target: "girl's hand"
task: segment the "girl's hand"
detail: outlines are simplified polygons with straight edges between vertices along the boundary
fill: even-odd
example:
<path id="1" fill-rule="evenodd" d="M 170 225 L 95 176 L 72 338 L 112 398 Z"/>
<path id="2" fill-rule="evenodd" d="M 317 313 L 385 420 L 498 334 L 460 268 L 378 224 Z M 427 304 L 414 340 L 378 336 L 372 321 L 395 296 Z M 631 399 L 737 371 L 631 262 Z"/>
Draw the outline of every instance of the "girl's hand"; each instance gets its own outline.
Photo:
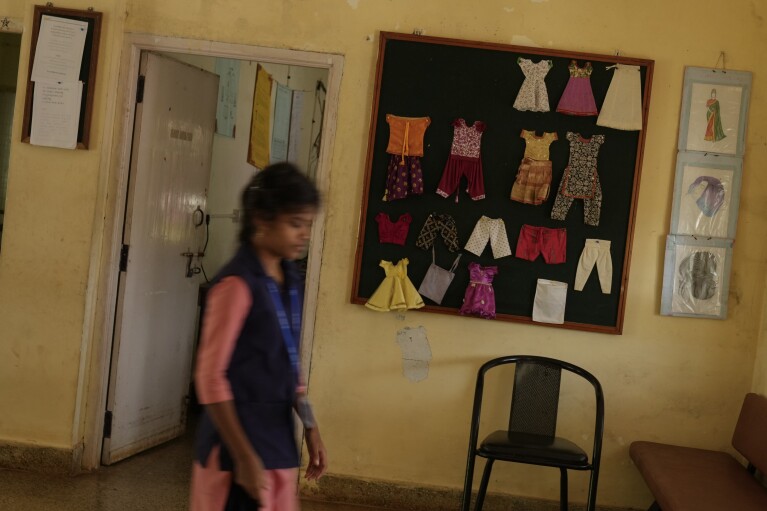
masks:
<path id="1" fill-rule="evenodd" d="M 307 448 L 309 453 L 309 464 L 306 471 L 305 476 L 308 480 L 319 480 L 326 471 L 328 464 L 326 450 L 321 438 L 317 427 L 305 430 L 305 436 L 307 444 Z"/>
<path id="2" fill-rule="evenodd" d="M 235 483 L 242 487 L 247 493 L 252 498 L 257 502 L 261 502 L 261 492 L 266 489 L 266 480 L 264 468 L 260 459 L 257 455 L 250 453 L 235 461 L 234 473 L 235 479 Z"/>

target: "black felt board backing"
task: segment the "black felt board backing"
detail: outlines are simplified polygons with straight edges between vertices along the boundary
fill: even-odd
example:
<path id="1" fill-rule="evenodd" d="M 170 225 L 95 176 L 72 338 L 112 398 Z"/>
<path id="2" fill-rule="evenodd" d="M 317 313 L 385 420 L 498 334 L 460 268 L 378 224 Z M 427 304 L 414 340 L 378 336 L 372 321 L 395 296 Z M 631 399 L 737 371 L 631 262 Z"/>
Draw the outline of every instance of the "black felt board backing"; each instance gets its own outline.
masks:
<path id="1" fill-rule="evenodd" d="M 417 289 L 431 263 L 432 253 L 416 247 L 415 241 L 430 212 L 450 214 L 455 220 L 462 250 L 480 217 L 503 218 L 513 254 L 522 224 L 567 229 L 567 255 L 565 264 L 547 265 L 541 257 L 532 262 L 511 256 L 494 260 L 489 243 L 480 257 L 465 251 L 441 307 L 426 299 L 424 311 L 457 314 L 469 281 L 468 263 L 475 261 L 484 266 L 497 266 L 499 271 L 493 283 L 499 320 L 531 322 L 537 278 L 549 279 L 569 283 L 564 327 L 613 333 L 621 331 L 644 131 L 624 131 L 596 126 L 597 116 L 579 117 L 557 113 L 555 109 L 569 79 L 568 65 L 574 58 L 581 67 L 589 60 L 593 67 L 591 83 L 597 106 L 601 107 L 614 72 L 606 68 L 616 63 L 640 65 L 645 127 L 653 61 L 395 34 L 382 33 L 361 223 L 352 302 L 365 303 L 386 275 L 378 262 L 409 258 L 408 276 Z M 551 209 L 569 157 L 568 130 L 587 138 L 600 133 L 606 137 L 598 155 L 598 172 L 604 194 L 599 226 L 585 225 L 582 200 L 575 199 L 564 222 L 550 219 Z M 388 202 L 383 201 L 389 157 L 386 151 L 389 135 L 386 114 L 409 117 L 429 116 L 432 121 L 425 134 L 422 162 L 425 194 Z M 463 117 L 469 125 L 477 119 L 486 123 L 481 149 L 486 198 L 473 202 L 466 192 L 465 177 L 459 186 L 458 203 L 453 195 L 446 199 L 435 193 L 450 152 L 453 135 L 452 120 Z M 526 145 L 520 134 L 524 128 L 540 134 L 555 131 L 559 138 L 549 146 L 554 175 L 548 200 L 538 207 L 511 201 L 509 197 Z M 524 78 L 516 58 L 551 59 L 554 65 L 545 78 L 551 111 L 545 113 L 517 111 L 512 106 Z M 595 266 L 582 292 L 573 291 L 577 263 L 587 238 L 610 240 L 613 269 L 611 294 L 602 294 Z M 380 243 L 375 216 L 383 211 L 394 222 L 405 212 L 414 216 L 405 246 Z M 436 244 L 437 264 L 449 269 L 455 257 L 438 237 Z"/>

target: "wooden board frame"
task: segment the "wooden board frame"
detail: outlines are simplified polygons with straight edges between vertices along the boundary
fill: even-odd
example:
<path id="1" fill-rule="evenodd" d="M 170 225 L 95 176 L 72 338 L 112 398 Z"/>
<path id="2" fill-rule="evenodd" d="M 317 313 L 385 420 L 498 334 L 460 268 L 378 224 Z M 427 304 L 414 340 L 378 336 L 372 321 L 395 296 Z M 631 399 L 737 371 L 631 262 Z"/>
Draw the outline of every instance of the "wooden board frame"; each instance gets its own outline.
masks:
<path id="1" fill-rule="evenodd" d="M 83 83 L 83 88 L 77 139 L 77 149 L 88 149 L 90 140 L 90 129 L 93 106 L 99 50 L 102 17 L 102 13 L 91 10 L 82 10 L 36 5 L 34 11 L 32 36 L 30 52 L 21 141 L 25 143 L 30 142 L 34 89 L 34 83 L 31 78 L 41 20 L 43 15 L 47 15 L 81 21 L 88 23 L 88 33 L 83 54 L 83 64 L 80 71 L 80 79 Z"/>
<path id="2" fill-rule="evenodd" d="M 613 253 L 613 260 L 620 255 L 624 256 L 618 289 L 613 283 L 613 293 L 620 292 L 614 323 L 602 324 L 566 320 L 562 325 L 534 323 L 530 315 L 508 314 L 499 309 L 496 320 L 507 321 L 603 333 L 622 334 L 637 203 L 650 100 L 654 61 L 643 59 L 517 46 L 503 44 L 385 32 L 381 32 L 372 106 L 363 191 L 351 299 L 353 304 L 364 304 L 371 293 L 360 293 L 360 283 L 363 271 L 362 262 L 366 235 L 377 235 L 375 222 L 370 222 L 369 208 L 374 201 L 380 201 L 380 197 L 370 197 L 376 146 L 376 131 L 382 127 L 381 119 L 387 112 L 379 111 L 387 46 L 392 40 L 429 45 L 439 45 L 443 51 L 468 48 L 475 52 L 477 58 L 482 58 L 484 52 L 502 52 L 547 58 L 563 58 L 596 63 L 636 65 L 642 69 L 643 77 L 642 117 L 644 129 L 638 132 L 630 194 L 630 207 L 625 228 L 625 247 L 621 254 Z M 455 315 L 459 315 L 458 308 L 433 305 L 428 305 L 418 311 Z M 408 237 L 409 245 L 413 245 L 416 237 L 425 219 L 414 219 Z M 560 181 L 555 177 L 548 203 L 552 201 Z M 383 273 L 377 266 L 373 269 L 368 267 L 366 271 L 374 271 L 383 280 Z M 423 275 L 417 275 L 412 279 L 417 288 Z M 460 232 L 462 245 L 468 238 L 468 232 Z M 517 90 L 508 92 L 510 106 Z M 550 97 L 552 112 L 558 98 Z M 399 115 L 409 116 L 414 114 L 406 112 L 389 112 Z M 426 193 L 432 192 L 427 181 Z M 441 266 L 445 267 L 449 265 L 446 259 Z M 514 251 L 513 238 L 509 236 Z M 463 195 L 462 200 L 470 201 Z M 565 138 L 560 133 L 560 141 Z"/>

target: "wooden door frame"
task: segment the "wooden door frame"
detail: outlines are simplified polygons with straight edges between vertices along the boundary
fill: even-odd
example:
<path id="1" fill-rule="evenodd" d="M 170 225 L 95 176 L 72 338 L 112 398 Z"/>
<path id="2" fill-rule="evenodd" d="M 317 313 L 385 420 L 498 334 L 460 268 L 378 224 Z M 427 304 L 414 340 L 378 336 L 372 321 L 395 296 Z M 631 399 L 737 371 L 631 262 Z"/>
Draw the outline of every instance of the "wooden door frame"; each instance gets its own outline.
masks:
<path id="1" fill-rule="evenodd" d="M 323 120 L 323 138 L 316 178 L 317 186 L 324 197 L 328 196 L 330 167 L 332 158 L 344 57 L 340 55 L 161 36 L 147 34 L 125 33 L 123 42 L 113 125 L 105 127 L 104 140 L 111 140 L 104 163 L 108 168 L 105 205 L 104 232 L 99 255 L 94 258 L 97 269 L 92 268 L 90 281 L 94 283 L 93 294 L 87 305 L 93 319 L 93 348 L 90 354 L 90 376 L 86 381 L 82 364 L 80 384 L 88 386 L 78 395 L 73 436 L 83 430 L 82 456 L 80 466 L 84 471 L 99 468 L 103 437 L 104 415 L 109 377 L 118 282 L 118 272 L 132 143 L 138 70 L 142 51 L 189 54 L 240 59 L 260 62 L 328 69 L 328 79 L 325 114 Z M 302 362 L 304 373 L 309 376 L 319 288 L 319 276 L 323 251 L 326 214 L 323 208 L 313 224 L 308 263 L 302 341 Z M 79 411 L 82 395 L 87 406 L 82 425 Z"/>

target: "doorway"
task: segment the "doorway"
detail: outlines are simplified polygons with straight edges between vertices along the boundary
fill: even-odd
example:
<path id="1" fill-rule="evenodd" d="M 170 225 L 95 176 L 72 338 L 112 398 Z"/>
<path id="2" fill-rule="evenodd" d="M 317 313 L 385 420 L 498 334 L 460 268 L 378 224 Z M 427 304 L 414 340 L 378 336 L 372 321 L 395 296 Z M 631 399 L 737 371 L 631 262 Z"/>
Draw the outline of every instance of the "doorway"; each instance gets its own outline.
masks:
<path id="1" fill-rule="evenodd" d="M 207 203 L 200 218 L 206 218 L 208 246 L 202 249 L 205 257 L 194 256 L 188 268 L 194 269 L 193 276 L 201 285 L 222 266 L 235 249 L 239 217 L 237 210 L 239 191 L 258 169 L 248 164 L 244 153 L 238 157 L 240 146 L 247 148 L 252 108 L 253 82 L 246 83 L 251 73 L 255 82 L 255 68 L 259 63 L 286 89 L 303 93 L 303 114 L 308 120 L 307 128 L 294 131 L 301 134 L 306 149 L 294 149 L 293 154 L 303 156 L 296 163 L 305 170 L 314 166 L 314 178 L 321 192 L 326 192 L 341 69 L 343 59 L 339 56 L 206 42 L 203 50 L 199 41 L 127 35 L 123 76 L 137 77 L 142 54 L 149 51 L 158 52 L 208 72 L 214 72 L 222 59 L 239 62 L 240 71 L 238 100 L 244 95 L 246 100 L 237 102 L 237 121 L 234 136 L 216 135 L 211 156 L 212 166 L 206 195 Z M 104 318 L 104 350 L 111 353 L 112 364 L 106 363 L 106 355 L 97 362 L 103 384 L 89 393 L 89 402 L 94 402 L 90 418 L 95 426 L 86 437 L 82 465 L 84 469 L 96 468 L 102 445 L 107 453 L 109 441 L 96 436 L 109 421 L 118 419 L 96 411 L 95 403 L 104 403 L 114 390 L 107 384 L 113 379 L 120 354 L 111 348 L 112 331 L 108 327 L 126 319 L 121 315 L 119 273 L 119 255 L 123 248 L 122 233 L 130 222 L 130 216 L 117 213 L 136 209 L 137 204 L 129 198 L 132 179 L 130 168 L 138 148 L 132 144 L 132 128 L 138 117 L 136 105 L 131 101 L 138 87 L 138 78 L 125 82 L 125 90 L 121 91 L 128 113 L 121 121 L 121 134 L 116 153 L 120 155 L 114 163 L 118 186 L 110 255 L 102 268 L 106 286 Z M 309 374 L 311 345 L 324 231 L 324 217 L 320 216 L 314 224 L 306 268 L 307 284 L 302 353 L 305 374 Z M 125 424 L 142 418 L 124 418 Z M 144 447 L 151 447 L 150 443 L 133 442 Z"/>
<path id="2" fill-rule="evenodd" d="M 0 32 L 0 60 L 3 64 L 0 68 L 0 251 L 2 246 L 3 223 L 4 225 L 10 151 L 17 79 L 20 56 L 21 33 Z"/>

